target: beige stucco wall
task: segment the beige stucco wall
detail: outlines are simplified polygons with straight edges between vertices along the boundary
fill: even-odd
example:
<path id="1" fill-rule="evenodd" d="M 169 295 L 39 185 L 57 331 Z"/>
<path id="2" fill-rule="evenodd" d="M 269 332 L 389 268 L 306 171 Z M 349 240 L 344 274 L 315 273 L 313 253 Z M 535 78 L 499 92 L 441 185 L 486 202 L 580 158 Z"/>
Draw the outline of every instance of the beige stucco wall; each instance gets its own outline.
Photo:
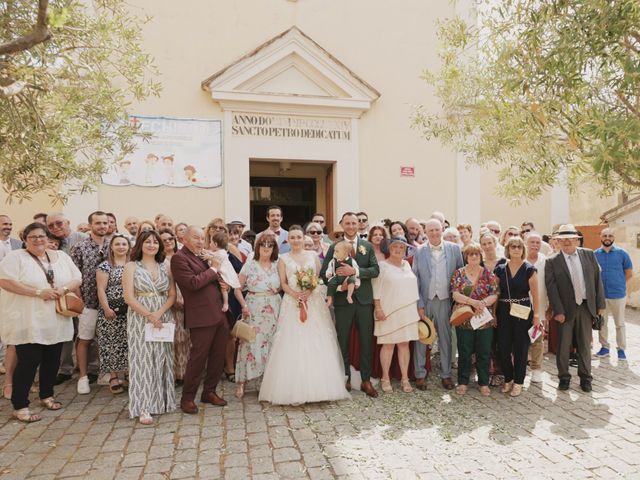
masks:
<path id="1" fill-rule="evenodd" d="M 201 81 L 279 33 L 295 25 L 382 94 L 358 122 L 359 178 L 348 179 L 360 188 L 353 209 L 367 211 L 373 220 L 385 217 L 404 219 L 409 216 L 426 217 L 434 210 L 442 210 L 454 223 L 461 208 L 458 192 L 467 190 L 469 179 L 460 180 L 457 175 L 457 155 L 436 141 L 427 142 L 409 127 L 412 105 L 420 103 L 434 110 L 439 104 L 433 93 L 419 77 L 424 68 L 437 68 L 436 20 L 453 14 L 454 2 L 415 0 L 393 3 L 386 0 L 224 0 L 192 0 L 182 9 L 169 0 L 133 0 L 131 9 L 135 13 L 153 17 L 144 29 L 144 48 L 155 57 L 163 89 L 162 96 L 131 107 L 132 114 L 225 120 L 223 111 L 200 86 Z M 86 213 L 94 208 L 115 212 L 121 222 L 128 213 L 148 219 L 161 211 L 177 220 L 201 224 L 215 216 L 234 215 L 230 206 L 225 204 L 224 187 L 211 190 L 101 186 L 96 194 L 75 201 L 69 211 L 74 222 L 82 221 Z M 481 206 L 474 218 L 475 223 L 492 218 L 507 226 L 529 218 L 545 230 L 549 227 L 550 200 L 548 195 L 531 205 L 514 208 L 493 193 L 494 173 L 484 172 L 479 179 L 471 175 L 471 182 L 481 182 L 479 198 L 469 198 L 469 204 L 479 202 Z M 415 166 L 415 178 L 400 177 L 400 166 Z M 298 142 L 295 147 L 297 154 L 304 145 Z M 36 202 L 29 210 L 43 209 Z M 328 153 L 322 160 L 334 161 Z M 319 197 L 319 210 L 325 203 Z"/>

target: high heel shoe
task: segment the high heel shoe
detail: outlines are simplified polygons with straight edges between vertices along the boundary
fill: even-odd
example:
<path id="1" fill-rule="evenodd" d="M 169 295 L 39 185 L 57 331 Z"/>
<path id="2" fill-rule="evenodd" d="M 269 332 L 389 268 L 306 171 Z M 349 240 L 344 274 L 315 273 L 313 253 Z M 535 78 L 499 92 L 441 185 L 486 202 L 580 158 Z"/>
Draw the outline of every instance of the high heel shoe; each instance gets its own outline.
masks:
<path id="1" fill-rule="evenodd" d="M 223 371 L 224 374 L 228 382 L 229 381 L 231 383 L 235 383 L 235 372 L 229 372 Z"/>
<path id="2" fill-rule="evenodd" d="M 238 399 L 242 399 L 244 395 L 244 382 L 237 384 L 235 395 Z"/>
<path id="3" fill-rule="evenodd" d="M 393 388 L 392 388 L 390 380 L 381 379 L 380 382 L 382 391 L 386 393 L 390 393 L 393 392 Z"/>
<path id="4" fill-rule="evenodd" d="M 401 386 L 404 393 L 409 393 L 413 392 L 413 388 L 410 383 L 408 379 L 404 380 L 401 380 Z"/>

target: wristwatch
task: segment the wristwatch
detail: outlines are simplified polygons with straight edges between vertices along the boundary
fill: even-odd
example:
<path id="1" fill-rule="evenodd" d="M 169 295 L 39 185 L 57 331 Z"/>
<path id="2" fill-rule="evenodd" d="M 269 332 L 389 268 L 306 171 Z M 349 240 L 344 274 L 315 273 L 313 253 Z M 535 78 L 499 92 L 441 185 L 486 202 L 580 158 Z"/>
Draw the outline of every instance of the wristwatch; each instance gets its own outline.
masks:
<path id="1" fill-rule="evenodd" d="M 42 292 L 42 290 L 38 289 L 36 289 L 35 293 L 37 297 L 40 297 Z"/>

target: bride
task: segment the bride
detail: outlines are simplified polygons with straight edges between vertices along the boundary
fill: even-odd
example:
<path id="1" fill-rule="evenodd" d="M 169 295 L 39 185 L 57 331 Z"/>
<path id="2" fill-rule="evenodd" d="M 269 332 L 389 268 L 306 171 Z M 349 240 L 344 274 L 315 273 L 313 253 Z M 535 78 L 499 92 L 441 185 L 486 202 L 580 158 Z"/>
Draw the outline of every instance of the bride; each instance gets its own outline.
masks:
<path id="1" fill-rule="evenodd" d="M 310 402 L 329 401 L 350 398 L 350 394 L 345 389 L 344 369 L 334 326 L 328 309 L 318 288 L 303 291 L 298 285 L 297 272 L 310 269 L 317 279 L 320 266 L 316 251 L 304 251 L 304 232 L 300 226 L 295 225 L 290 227 L 288 240 L 291 248 L 290 252 L 280 256 L 278 268 L 284 294 L 277 323 L 277 328 L 266 367 L 259 395 L 259 400 L 279 404 L 300 404 Z M 306 302 L 306 320 L 302 320 L 301 311 L 298 302 Z"/>

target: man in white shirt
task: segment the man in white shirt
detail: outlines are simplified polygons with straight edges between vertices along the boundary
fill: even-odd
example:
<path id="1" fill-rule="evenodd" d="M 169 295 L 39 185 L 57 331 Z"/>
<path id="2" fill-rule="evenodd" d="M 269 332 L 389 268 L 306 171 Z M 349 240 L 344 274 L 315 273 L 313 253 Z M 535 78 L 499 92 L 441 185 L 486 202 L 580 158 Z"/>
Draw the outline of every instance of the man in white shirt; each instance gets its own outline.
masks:
<path id="1" fill-rule="evenodd" d="M 277 240 L 280 254 L 286 253 L 290 251 L 290 247 L 288 243 L 288 231 L 280 227 L 283 220 L 282 208 L 276 205 L 272 205 L 267 208 L 267 214 L 266 218 L 270 226 L 264 231 L 259 233 L 256 238 L 256 241 L 262 233 L 269 231 L 274 234 Z"/>
<path id="2" fill-rule="evenodd" d="M 546 256 L 540 252 L 542 241 L 542 236 L 537 232 L 531 231 L 526 234 L 525 240 L 527 249 L 527 261 L 536 267 L 538 273 L 537 277 L 538 281 L 538 297 L 539 301 L 538 310 L 541 316 L 546 312 L 548 305 L 548 301 L 545 282 L 545 266 Z M 531 381 L 535 383 L 540 383 L 543 381 L 542 376 L 543 372 L 542 368 L 544 351 L 544 335 L 542 335 L 530 346 L 531 366 Z M 549 321 L 545 321 L 545 327 L 546 329 Z"/>

